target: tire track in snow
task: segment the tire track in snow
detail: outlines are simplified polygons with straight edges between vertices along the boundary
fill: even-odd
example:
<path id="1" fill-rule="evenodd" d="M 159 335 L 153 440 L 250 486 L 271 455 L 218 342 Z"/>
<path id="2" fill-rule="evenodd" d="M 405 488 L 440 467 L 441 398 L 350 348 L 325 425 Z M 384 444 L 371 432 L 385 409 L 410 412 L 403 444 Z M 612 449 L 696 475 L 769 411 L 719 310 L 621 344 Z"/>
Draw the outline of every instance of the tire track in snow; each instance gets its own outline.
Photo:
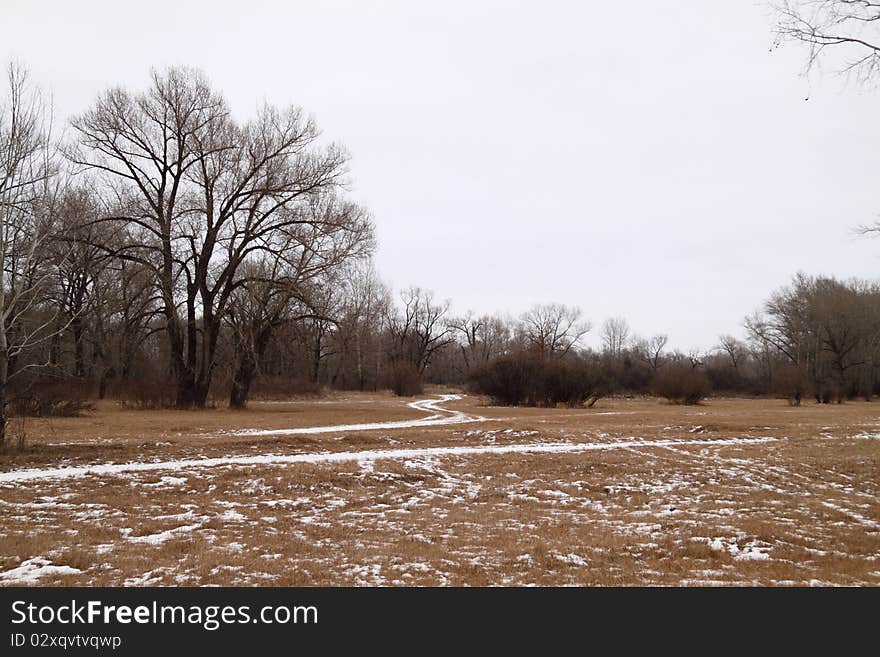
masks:
<path id="1" fill-rule="evenodd" d="M 283 465 L 303 463 L 316 464 L 347 462 L 370 462 L 385 459 L 408 459 L 416 457 L 473 456 L 492 454 L 541 454 L 572 453 L 643 447 L 663 447 L 687 445 L 713 446 L 718 447 L 760 444 L 780 440 L 772 437 L 736 438 L 710 440 L 687 439 L 675 440 L 647 440 L 634 438 L 620 441 L 601 443 L 537 443 L 502 445 L 463 446 L 343 452 L 331 452 L 285 455 L 235 456 L 155 462 L 137 462 L 64 468 L 23 470 L 0 473 L 0 485 L 47 479 L 65 479 L 86 476 L 113 475 L 127 473 L 171 470 L 175 471 L 226 466 Z"/>

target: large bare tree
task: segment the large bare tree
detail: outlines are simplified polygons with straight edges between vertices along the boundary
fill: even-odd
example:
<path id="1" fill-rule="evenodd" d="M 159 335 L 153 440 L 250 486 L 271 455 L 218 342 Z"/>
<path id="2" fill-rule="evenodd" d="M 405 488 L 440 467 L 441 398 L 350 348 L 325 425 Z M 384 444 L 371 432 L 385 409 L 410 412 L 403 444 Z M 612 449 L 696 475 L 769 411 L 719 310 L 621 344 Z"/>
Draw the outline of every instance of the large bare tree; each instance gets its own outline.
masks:
<path id="1" fill-rule="evenodd" d="M 372 220 L 365 209 L 330 192 L 311 196 L 310 203 L 297 207 L 302 219 L 283 230 L 284 241 L 278 243 L 277 248 L 262 252 L 258 262 L 249 263 L 241 273 L 242 285 L 233 293 L 234 301 L 228 308 L 228 318 L 235 335 L 236 359 L 230 396 L 230 406 L 240 408 L 246 406 L 251 386 L 258 372 L 259 364 L 276 330 L 283 325 L 307 322 L 310 328 L 311 378 L 317 384 L 322 361 L 329 353 L 328 333 L 334 328 L 341 312 L 337 307 L 346 286 L 347 266 L 350 262 L 371 255 L 374 245 Z"/>
<path id="2" fill-rule="evenodd" d="M 10 380 L 30 364 L 18 361 L 23 352 L 37 343 L 48 339 L 66 327 L 56 325 L 56 315 L 44 302 L 53 279 L 55 259 L 48 257 L 48 248 L 53 238 L 52 217 L 58 196 L 58 169 L 52 139 L 52 122 L 51 111 L 40 90 L 30 84 L 25 69 L 12 63 L 7 70 L 6 87 L 0 101 L 0 447 L 5 443 L 7 419 L 7 389 Z"/>
<path id="3" fill-rule="evenodd" d="M 224 313 L 234 291 L 247 280 L 240 274 L 245 263 L 284 248 L 290 230 L 302 224 L 332 227 L 336 216 L 311 216 L 298 209 L 312 197 L 341 184 L 347 157 L 339 146 L 318 146 L 319 132 L 315 123 L 296 107 L 280 110 L 266 105 L 253 120 L 241 124 L 232 119 L 225 100 L 198 71 L 173 67 L 164 72 L 153 72 L 149 89 L 137 95 L 119 88 L 106 91 L 92 108 L 72 122 L 79 144 L 68 153 L 72 161 L 101 176 L 105 192 L 117 199 L 117 211 L 100 220 L 115 223 L 128 239 L 112 249 L 116 258 L 132 260 L 151 271 L 161 298 L 172 368 L 177 383 L 176 406 L 204 406 L 212 379 Z"/>

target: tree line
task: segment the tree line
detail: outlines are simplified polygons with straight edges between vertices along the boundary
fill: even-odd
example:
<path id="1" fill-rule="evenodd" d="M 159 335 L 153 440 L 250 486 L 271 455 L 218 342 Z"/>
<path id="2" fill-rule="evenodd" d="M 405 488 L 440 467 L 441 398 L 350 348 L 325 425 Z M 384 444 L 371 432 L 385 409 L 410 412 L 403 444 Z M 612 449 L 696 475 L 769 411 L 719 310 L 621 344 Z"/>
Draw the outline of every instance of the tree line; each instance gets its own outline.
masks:
<path id="1" fill-rule="evenodd" d="M 746 338 L 721 337 L 717 346 L 702 353 L 668 351 L 666 335 L 638 338 L 623 318 L 610 318 L 600 327 L 601 349 L 586 348 L 582 342 L 592 328 L 577 306 L 539 304 L 517 318 L 496 314 L 452 316 L 449 302 L 415 286 L 396 294 L 378 276 L 371 261 L 376 241 L 371 213 L 346 196 L 349 158 L 343 146 L 324 140 L 314 120 L 300 108 L 264 105 L 248 120 L 235 119 L 225 99 L 199 71 L 179 67 L 153 72 L 146 88 L 136 93 L 117 86 L 106 90 L 63 131 L 55 128 L 47 99 L 21 66 L 10 65 L 0 106 L 0 444 L 5 436 L 7 415 L 75 412 L 87 397 L 111 397 L 138 407 L 200 408 L 220 402 L 241 409 L 254 394 L 283 396 L 329 388 L 368 390 L 390 388 L 402 395 L 417 394 L 424 382 L 472 386 L 502 404 L 591 405 L 604 395 L 657 393 L 686 403 L 698 400 L 710 389 L 747 394 L 784 394 L 798 401 L 808 393 L 823 402 L 879 394 L 880 296 L 877 283 L 798 276 L 745 322 Z"/>

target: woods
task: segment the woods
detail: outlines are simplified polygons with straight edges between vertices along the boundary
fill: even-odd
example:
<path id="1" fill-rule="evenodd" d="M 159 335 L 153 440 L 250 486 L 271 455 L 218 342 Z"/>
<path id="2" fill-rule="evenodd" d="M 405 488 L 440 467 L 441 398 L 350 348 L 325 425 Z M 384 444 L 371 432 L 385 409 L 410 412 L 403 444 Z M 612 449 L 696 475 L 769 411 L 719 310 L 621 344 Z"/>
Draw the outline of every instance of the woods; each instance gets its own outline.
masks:
<path id="1" fill-rule="evenodd" d="M 581 406 L 613 394 L 658 394 L 680 403 L 698 403 L 710 388 L 722 393 L 783 395 L 798 404 L 806 395 L 824 403 L 880 393 L 880 294 L 877 283 L 797 276 L 744 322 L 745 339 L 719 335 L 719 344 L 700 353 L 667 352 L 668 336 L 639 337 L 622 317 L 607 318 L 599 330 L 600 349 L 584 346 L 592 327 L 580 307 L 539 303 L 517 318 L 496 314 L 452 316 L 450 302 L 414 285 L 397 294 L 380 279 L 370 259 L 377 244 L 370 212 L 347 197 L 349 158 L 343 146 L 324 139 L 315 121 L 301 108 L 264 105 L 246 121 L 235 118 L 224 96 L 197 69 L 175 68 L 153 72 L 145 90 L 108 89 L 72 121 L 64 138 L 57 138 L 44 93 L 31 84 L 22 66 L 8 67 L 0 122 L 3 168 L 0 211 L 0 427 L 5 429 L 7 408 L 20 415 L 77 412 L 89 397 L 111 397 L 138 408 L 200 408 L 218 403 L 244 409 L 251 397 L 320 392 L 322 387 L 364 390 L 389 388 L 402 395 L 417 394 L 425 383 L 466 385 L 504 404 Z"/>

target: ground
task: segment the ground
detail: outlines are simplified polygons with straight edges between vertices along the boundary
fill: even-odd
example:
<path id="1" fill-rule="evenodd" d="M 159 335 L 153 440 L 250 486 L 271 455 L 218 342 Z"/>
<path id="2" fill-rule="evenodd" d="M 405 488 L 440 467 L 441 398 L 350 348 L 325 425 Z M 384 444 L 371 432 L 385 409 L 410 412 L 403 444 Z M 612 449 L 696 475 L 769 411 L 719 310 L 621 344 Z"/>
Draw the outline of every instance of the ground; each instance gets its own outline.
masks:
<path id="1" fill-rule="evenodd" d="M 250 411 L 130 411 L 107 401 L 86 417 L 29 422 L 27 449 L 0 456 L 0 584 L 104 585 L 880 585 L 880 404 L 863 402 L 793 407 L 773 399 L 712 399 L 697 407 L 670 406 L 655 399 L 604 399 L 591 410 L 495 408 L 472 396 L 411 408 L 405 400 L 382 394 L 337 394 L 324 399 L 254 404 Z M 246 432 L 371 422 L 392 423 L 382 428 L 344 427 L 305 434 Z"/>

